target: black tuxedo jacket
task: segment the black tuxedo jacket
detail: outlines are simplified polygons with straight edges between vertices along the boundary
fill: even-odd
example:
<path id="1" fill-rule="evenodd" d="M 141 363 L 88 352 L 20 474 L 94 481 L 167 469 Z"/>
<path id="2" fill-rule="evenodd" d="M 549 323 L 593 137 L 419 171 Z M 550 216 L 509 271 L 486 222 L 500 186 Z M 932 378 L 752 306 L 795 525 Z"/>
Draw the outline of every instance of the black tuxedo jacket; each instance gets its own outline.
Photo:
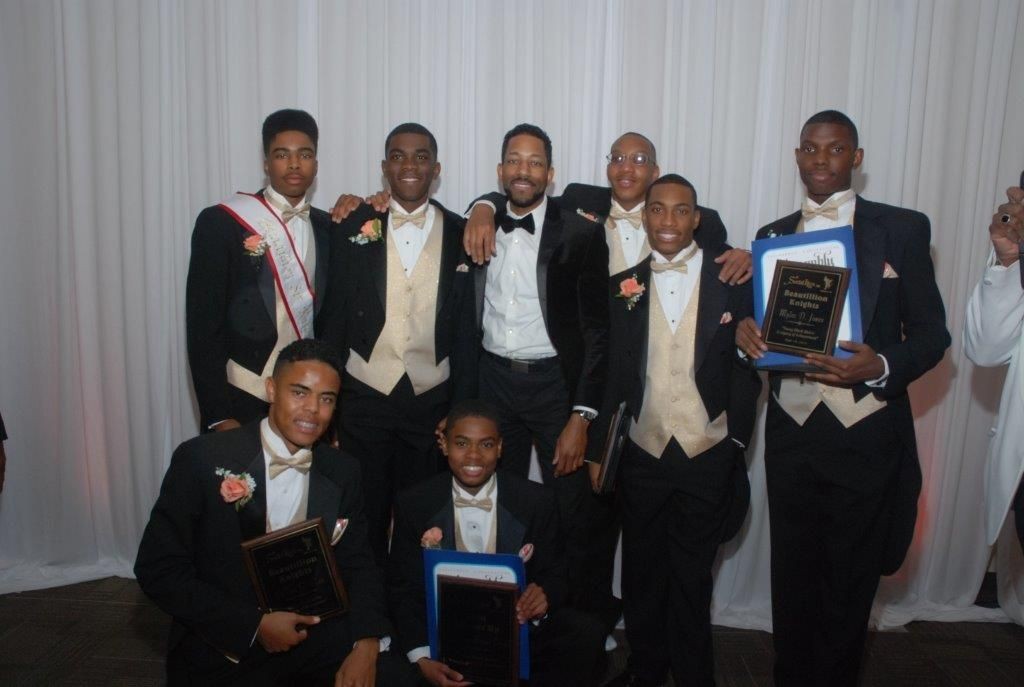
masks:
<path id="1" fill-rule="evenodd" d="M 189 362 L 200 413 L 200 426 L 205 429 L 211 423 L 231 418 L 245 421 L 249 419 L 236 417 L 225 369 L 229 358 L 258 374 L 262 371 L 277 342 L 275 285 L 272 271 L 264 258 L 252 258 L 243 250 L 243 242 L 249 235 L 228 212 L 218 206 L 211 206 L 203 210 L 197 218 L 191 241 L 191 254 L 186 286 L 186 331 Z M 316 266 L 313 285 L 317 311 L 328 281 L 329 236 L 330 216 L 322 210 L 312 208 L 310 217 L 316 249 Z"/>
<path id="2" fill-rule="evenodd" d="M 405 651 L 427 645 L 424 568 L 420 541 L 423 534 L 432 527 L 439 527 L 443 534 L 441 549 L 455 550 L 454 512 L 451 473 L 444 472 L 400 494 L 395 503 L 395 523 L 387 571 L 389 601 L 401 645 Z M 544 590 L 552 614 L 561 604 L 567 589 L 565 559 L 553 492 L 538 484 L 505 472 L 498 472 L 496 553 L 518 554 L 525 544 L 534 544 L 533 556 L 525 565 L 527 583 L 535 583 Z"/>
<path id="3" fill-rule="evenodd" d="M 249 650 L 262 615 L 244 563 L 240 542 L 265 534 L 266 506 L 266 477 L 258 421 L 227 432 L 202 435 L 180 445 L 173 456 L 141 542 L 134 570 L 143 591 L 174 619 L 171 637 L 171 650 L 189 633 L 219 650 L 243 657 Z M 309 482 L 307 517 L 322 516 L 329 537 L 339 517 L 350 519 L 346 530 L 334 548 L 335 562 L 352 604 L 348 617 L 354 640 L 387 635 L 391 629 L 386 613 L 382 577 L 367 543 L 367 525 L 362 510 L 359 469 L 355 459 L 325 445 L 315 446 Z M 214 471 L 221 467 L 236 474 L 246 472 L 257 481 L 253 499 L 240 509 L 224 501 L 219 492 L 222 479 Z"/>
<path id="4" fill-rule="evenodd" d="M 713 262 L 726 247 L 720 245 L 717 249 L 704 251 L 702 263 L 695 340 L 695 381 L 708 416 L 713 419 L 725 410 L 727 414 L 729 437 L 744 446 L 748 445 L 753 431 L 761 382 L 757 373 L 740 364 L 735 353 L 735 331 L 737 323 L 752 313 L 752 293 L 750 283 L 731 286 L 717 279 L 721 266 Z M 609 380 L 602 408 L 594 428 L 594 436 L 606 438 L 611 419 L 618 405 L 626 400 L 628 412 L 635 420 L 639 419 L 645 390 L 649 341 L 650 308 L 662 307 L 654 301 L 651 292 L 652 274 L 649 258 L 610 279 L 611 321 L 610 331 Z M 749 485 L 742 451 L 737 450 L 734 477 L 737 497 L 726 538 L 734 535 L 745 515 L 749 498 Z M 633 276 L 647 288 L 631 310 L 626 300 L 615 296 L 620 292 L 620 282 Z M 603 440 L 588 448 L 589 458 L 598 461 L 603 445 Z"/>
<path id="5" fill-rule="evenodd" d="M 540 242 L 537 265 L 537 282 L 540 304 L 548 336 L 557 352 L 572 404 L 599 409 L 607 371 L 607 339 L 608 317 L 607 287 L 608 271 L 608 249 L 601 226 L 567 209 L 556 199 L 549 197 Z M 475 270 L 476 292 L 476 322 L 481 336 L 487 269 L 486 265 Z M 506 207 L 500 206 L 496 215 L 496 222 L 504 216 Z"/>
<path id="6" fill-rule="evenodd" d="M 385 324 L 387 283 L 387 213 L 379 213 L 364 203 L 344 221 L 331 237 L 331 285 L 317 323 L 318 335 L 336 345 L 344 361 L 353 349 L 368 360 Z M 472 270 L 462 245 L 465 220 L 431 199 L 431 204 L 440 212 L 442 241 L 435 327 L 435 351 L 438 364 L 448 356 L 451 367 L 452 396 L 455 400 L 472 396 L 475 391 L 478 348 L 471 334 L 474 328 Z M 351 241 L 364 223 L 375 219 L 381 221 L 382 235 L 380 240 L 361 245 Z"/>
<path id="7" fill-rule="evenodd" d="M 571 182 L 557 199 L 564 208 L 581 210 L 591 213 L 597 217 L 597 222 L 603 226 L 611 210 L 612 198 L 611 188 Z M 703 206 L 698 206 L 701 216 L 701 222 L 694 234 L 694 239 L 701 248 L 715 248 L 727 242 L 727 231 L 717 211 Z M 506 207 L 507 197 L 501 193 L 493 192 L 480 197 L 472 202 L 471 206 L 479 201 L 489 201 L 500 211 Z"/>
<path id="8" fill-rule="evenodd" d="M 930 226 L 928 218 L 920 212 L 869 201 L 857 196 L 854 217 L 854 239 L 858 272 L 861 317 L 864 342 L 886 358 L 889 366 L 889 376 L 884 386 L 878 389 L 859 384 L 852 388 L 857 399 L 871 392 L 889 403 L 884 410 L 898 429 L 902 440 L 899 476 L 894 491 L 893 520 L 883 566 L 886 575 L 900 568 L 912 538 L 921 483 L 913 420 L 906 386 L 940 362 L 951 341 L 945 322 L 945 310 L 935 279 L 934 269 L 929 250 Z M 757 239 L 795 233 L 801 217 L 799 211 L 760 228 Z M 886 264 L 892 267 L 898 277 L 883 279 Z M 769 376 L 774 389 L 778 389 L 779 374 Z"/>

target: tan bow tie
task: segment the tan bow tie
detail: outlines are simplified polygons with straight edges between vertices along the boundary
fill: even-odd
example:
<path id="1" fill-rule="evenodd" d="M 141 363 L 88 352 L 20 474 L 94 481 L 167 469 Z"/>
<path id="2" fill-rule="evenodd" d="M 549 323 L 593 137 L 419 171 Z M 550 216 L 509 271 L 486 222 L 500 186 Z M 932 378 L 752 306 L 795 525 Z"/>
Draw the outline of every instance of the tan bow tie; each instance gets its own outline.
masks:
<path id="1" fill-rule="evenodd" d="M 680 261 L 672 262 L 657 262 L 652 258 L 650 264 L 652 272 L 656 273 L 662 273 L 670 271 L 677 271 L 684 274 L 688 273 L 688 268 L 687 264 L 697 252 L 698 248 L 697 244 L 693 242 L 690 248 Z"/>
<path id="2" fill-rule="evenodd" d="M 301 217 L 308 220 L 310 215 L 310 204 L 306 203 L 298 207 L 290 207 L 280 210 L 282 222 L 286 224 L 295 217 Z"/>
<path id="3" fill-rule="evenodd" d="M 613 205 L 610 211 L 609 217 L 614 220 L 626 220 L 636 229 L 640 229 L 642 225 L 642 215 L 643 209 L 639 208 L 632 211 L 626 211 L 615 205 Z"/>
<path id="4" fill-rule="evenodd" d="M 312 460 L 312 452 L 308 449 L 301 449 L 291 456 L 282 456 L 272 453 L 268 472 L 270 480 L 274 478 L 286 469 L 292 468 L 301 472 L 308 472 L 311 466 Z"/>
<path id="5" fill-rule="evenodd" d="M 453 500 L 454 506 L 457 508 L 462 508 L 469 507 L 478 508 L 485 511 L 491 511 L 493 507 L 493 501 L 489 496 L 475 501 L 459 496 L 455 496 Z"/>
<path id="6" fill-rule="evenodd" d="M 802 217 L 805 222 L 820 216 L 829 220 L 834 221 L 838 220 L 839 214 L 839 204 L 831 200 L 816 208 L 811 207 L 806 199 L 801 206 L 801 211 Z"/>
<path id="7" fill-rule="evenodd" d="M 397 228 L 402 226 L 407 223 L 411 223 L 422 229 L 425 223 L 426 215 L 426 207 L 421 211 L 410 215 L 391 209 L 391 215 L 392 227 Z"/>

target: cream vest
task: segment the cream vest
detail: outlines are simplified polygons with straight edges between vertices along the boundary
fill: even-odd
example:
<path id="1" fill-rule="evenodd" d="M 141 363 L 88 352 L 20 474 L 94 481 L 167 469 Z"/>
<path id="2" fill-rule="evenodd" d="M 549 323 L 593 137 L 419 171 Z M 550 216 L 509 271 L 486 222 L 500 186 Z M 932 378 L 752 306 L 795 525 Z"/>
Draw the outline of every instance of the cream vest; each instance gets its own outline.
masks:
<path id="1" fill-rule="evenodd" d="M 386 294 L 385 323 L 367 362 L 354 350 L 350 351 L 346 369 L 352 376 L 384 395 L 390 394 L 404 374 L 408 374 L 415 394 L 419 395 L 449 379 L 450 366 L 448 358 L 436 364 L 435 337 L 436 312 L 442 242 L 442 224 L 439 220 L 434 226 L 410 275 L 406 275 L 391 231 L 386 233 Z"/>
<path id="2" fill-rule="evenodd" d="M 608 216 L 605 222 L 605 236 L 609 251 L 609 274 L 614 275 L 635 266 L 635 264 L 626 264 L 624 253 L 622 248 L 621 237 L 615 220 Z M 646 235 L 639 253 L 641 257 L 646 256 L 651 252 Z"/>
<path id="3" fill-rule="evenodd" d="M 727 416 L 724 411 L 711 422 L 695 382 L 695 351 L 696 329 L 699 300 L 699 279 L 684 311 L 682 319 L 674 334 L 665 316 L 658 297 L 655 279 L 650 279 L 652 298 L 648 304 L 649 316 L 647 365 L 644 394 L 639 419 L 635 420 L 630 430 L 630 438 L 642 449 L 654 457 L 661 457 L 671 438 L 675 437 L 689 458 L 693 458 L 724 440 L 728 436 Z"/>

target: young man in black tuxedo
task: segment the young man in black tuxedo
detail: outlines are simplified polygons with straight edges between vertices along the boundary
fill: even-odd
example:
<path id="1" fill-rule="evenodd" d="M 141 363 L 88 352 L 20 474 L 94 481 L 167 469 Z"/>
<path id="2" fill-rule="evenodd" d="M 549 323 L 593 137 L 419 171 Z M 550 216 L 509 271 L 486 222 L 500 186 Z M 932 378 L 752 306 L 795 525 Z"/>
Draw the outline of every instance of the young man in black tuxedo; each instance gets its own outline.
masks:
<path id="1" fill-rule="evenodd" d="M 263 123 L 264 170 L 270 185 L 253 194 L 237 194 L 218 205 L 204 209 L 196 219 L 186 290 L 186 329 L 189 360 L 203 431 L 232 429 L 266 414 L 267 407 L 263 380 L 270 375 L 278 351 L 293 340 L 313 336 L 315 314 L 327 282 L 330 215 L 309 206 L 307 193 L 317 174 L 317 124 L 308 113 L 297 110 L 280 110 L 269 115 Z"/>
<path id="2" fill-rule="evenodd" d="M 880 576 L 894 573 L 902 563 L 912 537 L 921 482 L 908 385 L 939 362 L 951 341 L 929 251 L 930 227 L 928 218 L 919 212 L 868 201 L 851 190 L 852 173 L 864 159 L 854 123 L 843 113 L 825 110 L 806 120 L 795 156 L 807 194 L 801 210 L 761 228 L 759 238 L 853 225 L 863 342 L 839 342 L 853 357 L 807 356 L 822 371 L 801 375 L 772 373 L 765 437 L 765 457 L 772 546 L 772 603 L 776 685 L 840 686 L 856 684 L 869 616 Z M 747 357 L 759 358 L 766 349 L 754 320 L 746 318 L 737 328 L 737 346 Z"/>
<path id="3" fill-rule="evenodd" d="M 408 668 L 389 653 L 379 653 L 382 638 L 390 633 L 381 574 L 369 549 L 356 460 L 317 441 L 332 420 L 340 382 L 340 361 L 327 344 L 307 339 L 294 342 L 280 351 L 272 377 L 264 381 L 270 404 L 269 416 L 232 431 L 202 435 L 177 447 L 139 547 L 134 571 L 144 592 L 173 618 L 167 666 L 170 685 L 249 685 L 308 684 L 336 673 L 336 685 L 372 685 L 380 667 L 379 684 L 402 684 Z M 261 608 L 244 565 L 241 542 L 318 515 L 339 538 L 332 541 L 335 562 L 352 606 L 346 614 L 327 619 Z"/>
<path id="4" fill-rule="evenodd" d="M 537 126 L 522 123 L 505 134 L 497 174 L 508 197 L 497 238 L 496 258 L 475 271 L 476 313 L 481 339 L 479 397 L 494 404 L 500 415 L 505 454 L 501 469 L 528 477 L 532 447 L 536 446 L 543 482 L 554 489 L 565 534 L 570 579 L 577 583 L 587 575 L 587 511 L 590 488 L 585 471 L 580 471 L 588 441 L 588 429 L 600 406 L 606 373 L 608 250 L 601 226 L 544 194 L 553 179 L 550 138 Z M 573 584 L 569 603 L 587 608 L 580 598 L 587 585 Z"/>
<path id="5" fill-rule="evenodd" d="M 604 432 L 619 403 L 626 401 L 631 424 L 617 475 L 623 515 L 623 597 L 627 637 L 631 651 L 628 669 L 610 685 L 662 685 L 670 669 L 676 685 L 714 685 L 710 617 L 712 567 L 719 545 L 736 534 L 747 512 L 750 494 L 743 451 L 752 433 L 761 379 L 735 359 L 735 322 L 750 314 L 752 306 L 750 284 L 731 286 L 718 278 L 722 267 L 714 260 L 725 248 L 702 250 L 692 239 L 701 220 L 694 186 L 680 175 L 671 174 L 656 179 L 647 190 L 643 219 L 651 251 L 645 261 L 612 277 L 608 385 L 596 431 Z"/>
<path id="6" fill-rule="evenodd" d="M 435 137 L 420 124 L 408 123 L 396 127 L 387 137 L 381 167 L 392 194 L 387 212 L 379 212 L 363 203 L 335 230 L 332 240 L 332 282 L 318 325 L 319 335 L 337 346 L 345 362 L 339 418 L 339 444 L 361 461 L 371 544 L 380 563 L 384 561 L 394 493 L 436 474 L 442 466 L 434 432 L 453 400 L 473 395 L 476 383 L 478 349 L 472 333 L 475 325 L 472 274 L 462 249 L 463 220 L 430 198 L 431 186 L 440 173 Z"/>
<path id="7" fill-rule="evenodd" d="M 442 443 L 450 470 L 400 494 L 396 501 L 394 537 L 388 565 L 388 590 L 399 643 L 426 682 L 432 685 L 466 685 L 461 674 L 429 656 L 422 545 L 434 533 L 439 548 L 471 552 L 518 554 L 524 558 L 527 585 L 516 607 L 520 624 L 530 622 L 531 685 L 591 687 L 596 681 L 604 635 L 591 617 L 563 606 L 567 585 L 564 551 L 554 497 L 550 490 L 506 471 L 495 473 L 503 449 L 497 413 L 484 402 L 473 400 L 455 405 L 448 417 Z"/>

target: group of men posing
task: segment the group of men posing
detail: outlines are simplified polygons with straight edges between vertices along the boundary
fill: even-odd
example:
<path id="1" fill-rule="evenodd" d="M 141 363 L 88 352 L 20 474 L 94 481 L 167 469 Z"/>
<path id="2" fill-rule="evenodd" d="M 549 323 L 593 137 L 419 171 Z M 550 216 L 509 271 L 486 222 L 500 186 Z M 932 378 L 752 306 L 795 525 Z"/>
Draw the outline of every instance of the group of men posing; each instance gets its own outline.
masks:
<path id="1" fill-rule="evenodd" d="M 607 156 L 609 189 L 571 183 L 560 198 L 545 195 L 554 180 L 551 141 L 541 128 L 523 123 L 505 134 L 496 174 L 504 193 L 481 197 L 466 221 L 429 197 L 440 170 L 436 140 L 421 124 L 401 124 L 385 139 L 382 171 L 391 194 L 360 205 L 342 197 L 331 215 L 311 207 L 305 196 L 316 175 L 317 127 L 308 113 L 286 109 L 269 115 L 262 129 L 268 187 L 202 211 L 195 226 L 187 290 L 188 350 L 204 434 L 176 450 L 141 545 L 135 571 L 144 590 L 176 620 L 167 664 L 172 683 L 285 682 L 290 675 L 334 675 L 336 684 L 463 684 L 461 675 L 428 656 L 420 538 L 437 526 L 443 547 L 476 552 L 531 552 L 525 565 L 529 586 L 519 600 L 520 622 L 531 622 L 532 684 L 600 685 L 605 638 L 623 614 L 631 657 L 615 685 L 714 684 L 710 614 L 712 567 L 719 545 L 737 534 L 749 509 L 745 450 L 752 436 L 761 381 L 751 362 L 766 351 L 753 315 L 750 253 L 729 247 L 721 220 L 683 176 L 659 173 L 654 144 L 636 132 L 618 137 Z M 906 386 L 938 362 L 950 340 L 929 254 L 929 222 L 921 213 L 864 200 L 851 191 L 852 171 L 863 161 L 854 124 L 842 113 L 825 110 L 802 127 L 795 157 L 808 195 L 800 211 L 761 228 L 758 238 L 854 225 L 864 342 L 844 342 L 852 357 L 808 356 L 821 371 L 801 376 L 771 373 L 765 449 L 772 546 L 771 570 L 776 685 L 856 684 L 870 607 L 880 577 L 899 568 L 912 535 L 921 480 Z M 244 568 L 239 542 L 319 514 L 349 522 L 334 551 L 353 604 L 348 615 L 327 620 L 259 608 Z M 614 497 L 597 497 L 590 490 L 611 417 L 622 400 L 632 416 Z M 623 546 L 621 603 L 610 590 L 620 520 Z M 536 450 L 544 487 L 526 481 L 532 448 Z M 242 498 L 226 482 L 243 474 L 252 480 Z"/>

